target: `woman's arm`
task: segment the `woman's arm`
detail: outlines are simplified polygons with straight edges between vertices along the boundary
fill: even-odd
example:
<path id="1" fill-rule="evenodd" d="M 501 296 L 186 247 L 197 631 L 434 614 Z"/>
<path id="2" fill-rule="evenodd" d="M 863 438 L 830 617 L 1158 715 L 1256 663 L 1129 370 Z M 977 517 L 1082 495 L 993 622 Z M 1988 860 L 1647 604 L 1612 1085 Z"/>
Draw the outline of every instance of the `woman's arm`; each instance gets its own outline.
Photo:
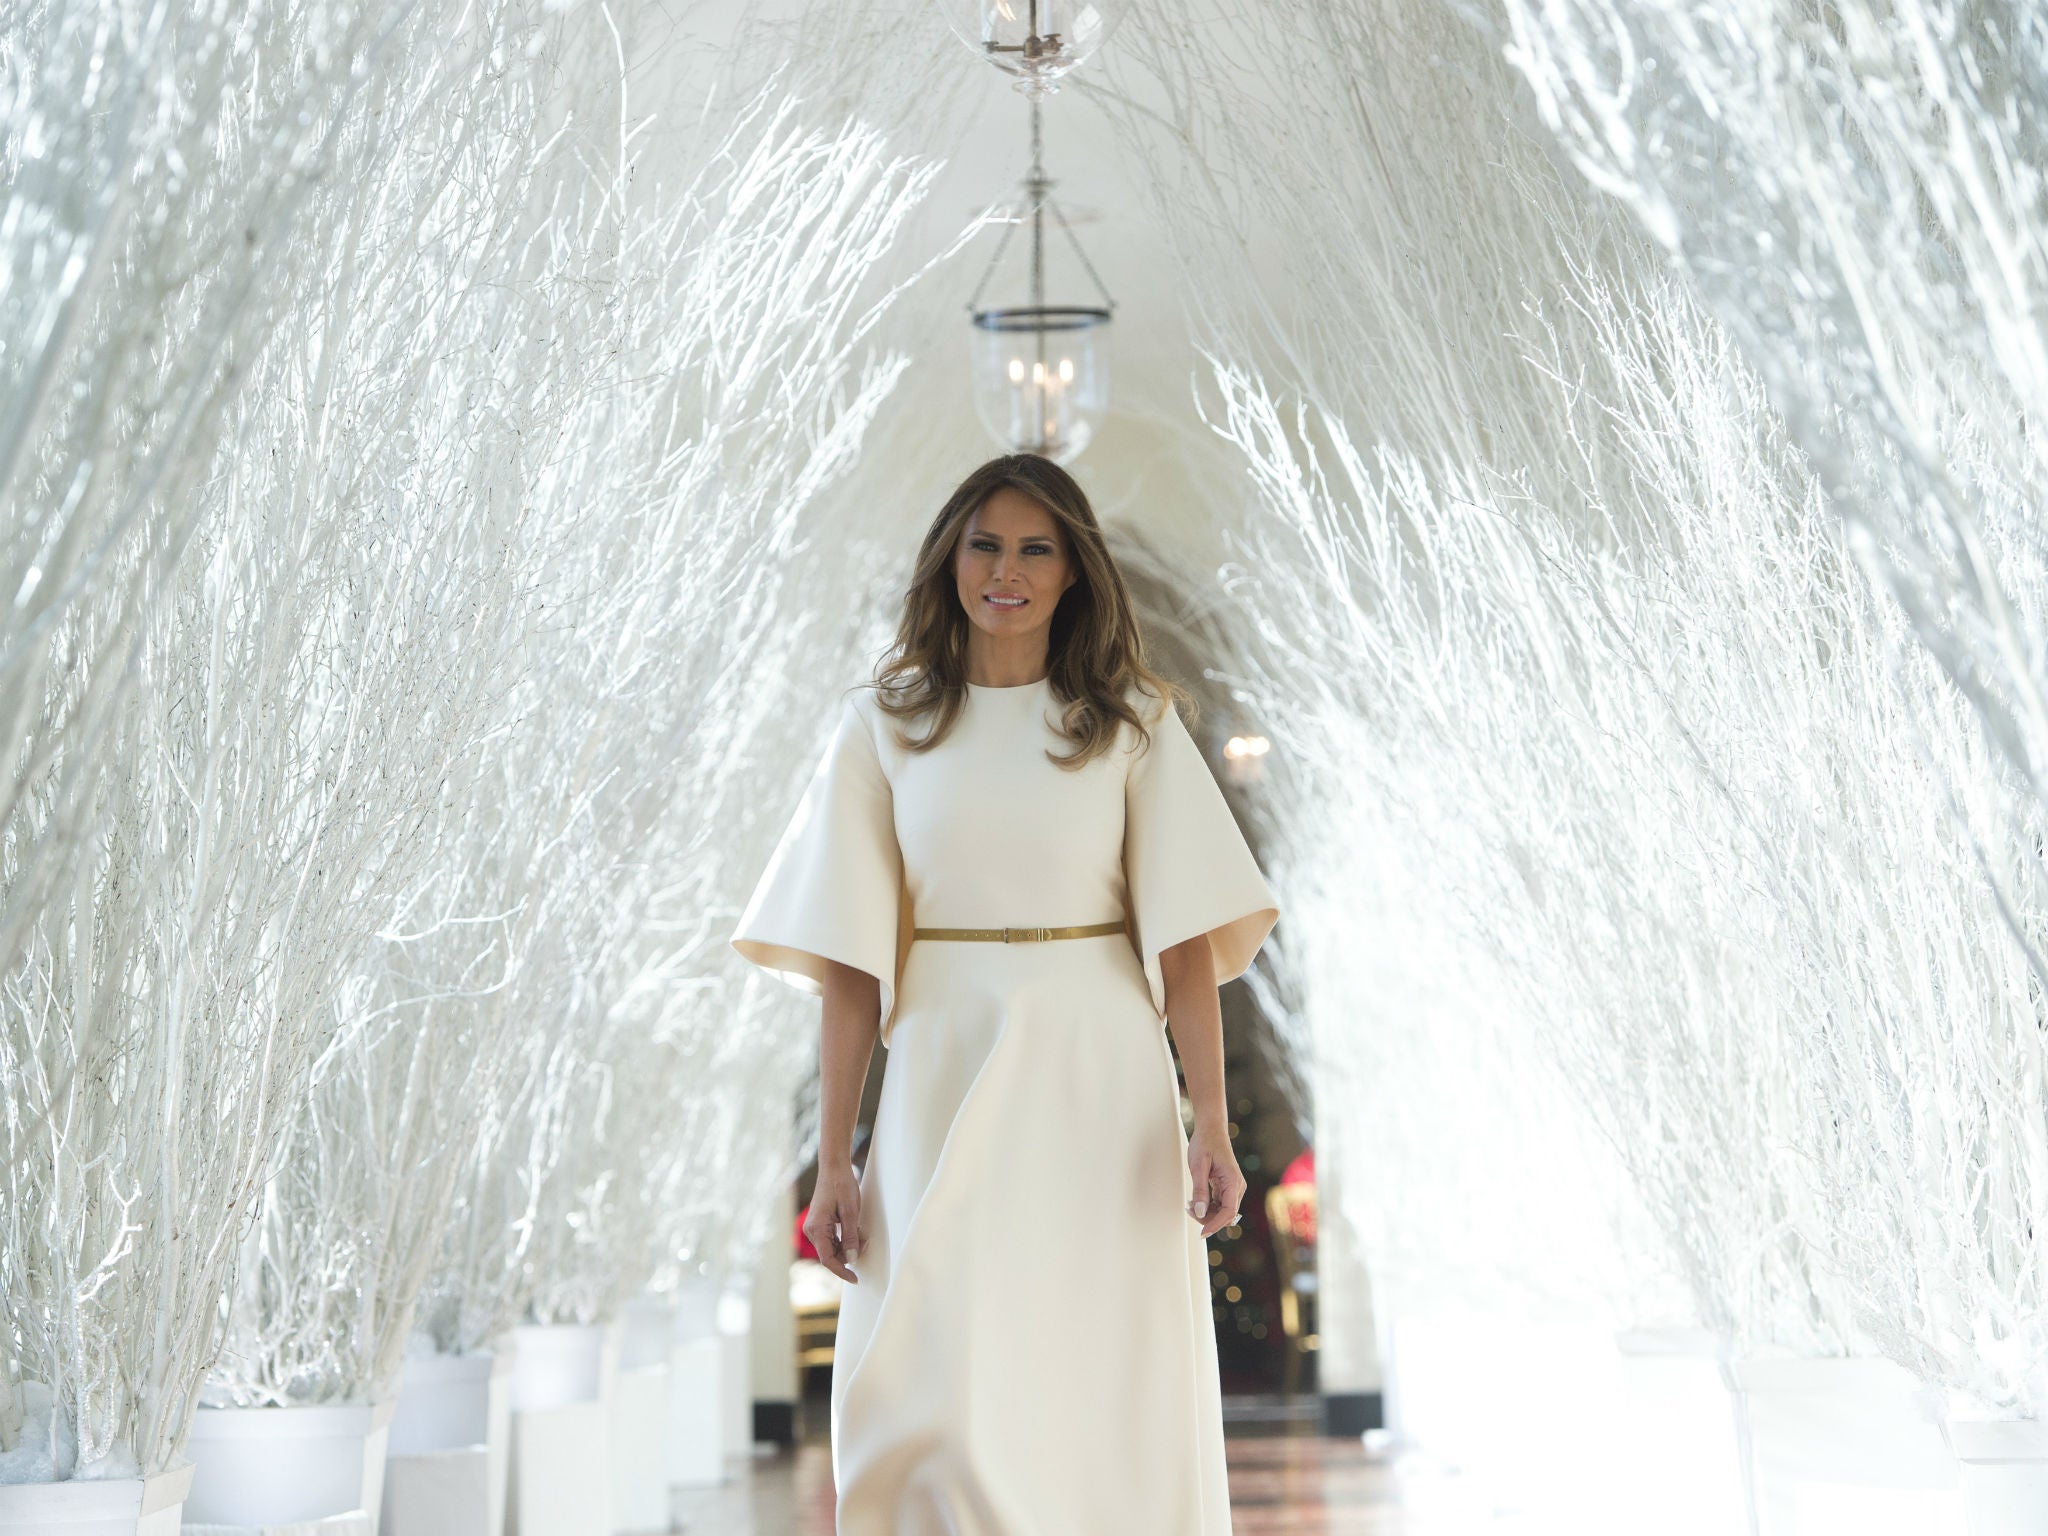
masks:
<path id="1" fill-rule="evenodd" d="M 1190 1215 L 1201 1222 L 1204 1238 L 1237 1220 L 1246 1183 L 1231 1148 L 1224 1076 L 1219 992 L 1209 938 L 1205 932 L 1159 951 L 1169 1030 L 1180 1059 L 1195 1122 L 1189 1138 L 1189 1161 L 1195 1189 Z"/>
<path id="2" fill-rule="evenodd" d="M 849 1283 L 858 1283 L 846 1261 L 859 1256 L 865 1240 L 860 1224 L 860 1191 L 851 1156 L 854 1123 L 880 1028 L 880 992 L 878 978 L 866 971 L 828 959 L 825 964 L 820 1042 L 820 1133 L 817 1183 L 803 1229 L 826 1266 Z"/>

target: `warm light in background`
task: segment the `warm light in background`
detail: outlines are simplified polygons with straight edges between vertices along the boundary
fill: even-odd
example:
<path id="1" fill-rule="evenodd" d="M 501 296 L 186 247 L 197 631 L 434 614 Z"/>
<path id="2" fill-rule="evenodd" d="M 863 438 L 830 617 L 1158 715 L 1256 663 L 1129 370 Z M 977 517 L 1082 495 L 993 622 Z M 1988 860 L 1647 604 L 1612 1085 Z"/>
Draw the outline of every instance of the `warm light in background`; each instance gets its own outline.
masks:
<path id="1" fill-rule="evenodd" d="M 1233 734 L 1225 744 L 1223 750 L 1225 774 L 1233 784 L 1252 784 L 1262 781 L 1263 760 L 1271 748 L 1270 740 L 1262 735 L 1250 734 Z"/>

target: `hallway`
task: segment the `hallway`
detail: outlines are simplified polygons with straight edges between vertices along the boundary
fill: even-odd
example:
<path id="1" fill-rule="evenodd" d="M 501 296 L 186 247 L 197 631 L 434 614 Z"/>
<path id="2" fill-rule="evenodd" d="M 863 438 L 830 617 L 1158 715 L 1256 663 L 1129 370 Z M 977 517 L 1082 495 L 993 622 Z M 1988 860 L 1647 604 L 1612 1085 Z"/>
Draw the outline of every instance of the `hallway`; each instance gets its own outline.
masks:
<path id="1" fill-rule="evenodd" d="M 1314 1434 L 1311 1402 L 1299 1413 L 1273 1399 L 1230 1398 L 1226 1400 L 1231 1495 L 1235 1536 L 1468 1536 L 1530 1529 L 1505 1517 L 1494 1519 L 1456 1504 L 1453 1480 L 1430 1479 L 1425 1491 L 1422 1474 L 1372 1455 L 1355 1439 L 1327 1439 Z M 713 1490 L 678 1494 L 678 1528 L 687 1536 L 833 1536 L 830 1448 L 821 1436 L 807 1439 L 792 1453 L 758 1446 L 752 1479 Z M 822 1405 L 810 1417 L 822 1426 Z"/>

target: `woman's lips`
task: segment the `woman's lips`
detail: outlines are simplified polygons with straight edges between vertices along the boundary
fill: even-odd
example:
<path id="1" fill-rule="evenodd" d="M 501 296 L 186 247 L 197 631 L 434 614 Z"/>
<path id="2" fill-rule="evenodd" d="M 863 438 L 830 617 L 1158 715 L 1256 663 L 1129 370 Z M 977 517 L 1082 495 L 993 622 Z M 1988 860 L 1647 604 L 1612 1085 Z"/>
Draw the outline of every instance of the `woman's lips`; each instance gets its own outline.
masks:
<path id="1" fill-rule="evenodd" d="M 1006 598 L 988 594 L 983 600 L 991 605 L 1007 611 L 1016 609 L 1026 605 L 1029 600 L 1020 597 Z"/>

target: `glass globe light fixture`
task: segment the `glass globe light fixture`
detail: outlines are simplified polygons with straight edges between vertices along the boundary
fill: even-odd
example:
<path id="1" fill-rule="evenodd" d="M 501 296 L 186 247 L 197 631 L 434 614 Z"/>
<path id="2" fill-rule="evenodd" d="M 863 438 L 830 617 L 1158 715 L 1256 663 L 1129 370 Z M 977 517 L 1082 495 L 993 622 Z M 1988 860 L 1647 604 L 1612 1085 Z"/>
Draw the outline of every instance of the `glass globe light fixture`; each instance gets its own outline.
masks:
<path id="1" fill-rule="evenodd" d="M 972 317 L 972 368 L 976 411 L 988 433 L 1009 452 L 1032 452 L 1065 464 L 1087 447 L 1107 411 L 1109 399 L 1108 327 L 1114 305 L 1049 192 L 1052 183 L 1043 170 L 1039 98 L 1031 97 L 1032 159 L 1022 198 L 1004 211 L 1005 232 L 968 306 Z M 1045 223 L 1048 212 L 1057 221 L 1104 300 L 1101 307 L 1046 302 L 1045 291 Z M 1030 229 L 1029 302 L 981 308 L 980 295 L 1012 235 L 1018 228 Z"/>
<path id="2" fill-rule="evenodd" d="M 976 411 L 987 431 L 1011 452 L 1033 452 L 1063 464 L 1077 456 L 1091 441 L 1108 405 L 1109 361 L 1105 330 L 1111 314 L 1107 309 L 1040 306 L 976 311 L 973 317 L 973 369 Z"/>
<path id="3" fill-rule="evenodd" d="M 1095 53 L 1120 21 L 1124 6 L 1117 0 L 936 0 L 949 25 L 971 50 L 1014 78 L 1015 86 L 1035 99 L 1056 90 L 1062 75 Z"/>

